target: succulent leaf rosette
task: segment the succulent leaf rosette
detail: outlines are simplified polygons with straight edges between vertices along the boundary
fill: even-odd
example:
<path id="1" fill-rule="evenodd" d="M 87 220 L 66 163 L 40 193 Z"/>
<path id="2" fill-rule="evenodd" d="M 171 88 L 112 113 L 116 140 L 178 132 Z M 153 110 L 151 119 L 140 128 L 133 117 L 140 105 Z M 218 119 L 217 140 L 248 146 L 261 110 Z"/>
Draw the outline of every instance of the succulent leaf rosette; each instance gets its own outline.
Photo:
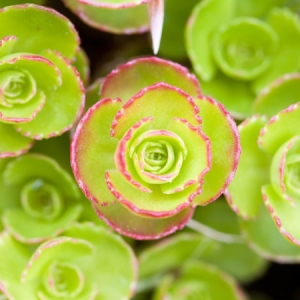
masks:
<path id="1" fill-rule="evenodd" d="M 236 125 L 223 106 L 212 99 L 201 95 L 198 80 L 183 67 L 171 62 L 153 57 L 135 59 L 110 72 L 102 83 L 99 101 L 90 108 L 81 120 L 76 130 L 71 147 L 71 163 L 77 182 L 87 197 L 91 200 L 98 215 L 116 230 L 125 235 L 138 239 L 154 239 L 167 235 L 184 226 L 191 217 L 196 205 L 205 205 L 215 200 L 224 190 L 232 179 L 239 159 L 240 148 Z"/>
<path id="2" fill-rule="evenodd" d="M 52 9 L 32 4 L 9 6 L 0 10 L 0 21 L 2 25 L 0 29 L 0 131 L 2 139 L 0 145 L 0 157 L 16 156 L 27 151 L 32 145 L 33 140 L 57 136 L 70 129 L 82 112 L 85 98 L 83 84 L 77 71 L 71 64 L 71 60 L 75 60 L 76 51 L 79 51 L 79 39 L 74 27 L 68 19 Z"/>
<path id="3" fill-rule="evenodd" d="M 73 222 L 78 219 L 82 211 L 82 207 L 79 202 L 81 194 L 75 181 L 68 172 L 63 169 L 52 159 L 43 155 L 30 153 L 14 158 L 1 159 L 0 204 L 0 212 L 4 227 L 17 239 L 26 243 L 39 243 L 56 236 L 62 232 Z"/>
<path id="4" fill-rule="evenodd" d="M 159 300 L 168 299 L 172 300 L 189 299 L 193 300 L 198 299 L 208 300 L 212 299 L 241 300 L 246 300 L 247 298 L 238 284 L 234 279 L 214 266 L 199 262 L 192 261 L 184 265 L 183 269 L 176 276 L 168 275 L 161 281 L 156 291 L 152 300 Z"/>
<path id="5" fill-rule="evenodd" d="M 186 34 L 187 50 L 195 71 L 202 80 L 202 87 L 203 93 L 210 95 L 225 105 L 232 115 L 242 119 L 251 115 L 253 99 L 263 88 L 277 78 L 287 73 L 297 72 L 300 67 L 300 21 L 299 16 L 288 8 L 283 6 L 285 0 L 262 1 L 216 0 L 206 0 L 200 2 L 193 11 L 187 25 Z"/>
<path id="6" fill-rule="evenodd" d="M 122 299 L 130 299 L 135 290 L 137 274 L 137 262 L 132 250 L 120 237 L 102 228 L 88 224 L 74 224 L 66 231 L 64 235 L 47 241 L 39 246 L 33 253 L 24 245 L 15 240 L 12 236 L 5 232 L 0 236 L 0 290 L 10 299 L 15 300 L 24 299 L 33 300 L 48 299 L 100 300 L 105 299 L 117 300 Z M 114 288 L 110 287 L 114 282 Z"/>
<path id="7" fill-rule="evenodd" d="M 147 4 L 151 0 L 63 0 L 65 5 L 84 22 L 90 26 L 103 31 L 106 31 L 117 34 L 125 34 L 142 33 L 149 30 L 148 6 Z"/>
<path id="8" fill-rule="evenodd" d="M 281 111 L 272 117 L 267 121 L 266 116 L 255 115 L 240 125 L 239 129 L 243 151 L 238 169 L 235 177 L 228 189 L 226 193 L 229 202 L 236 212 L 246 219 L 257 218 L 261 213 L 261 206 L 262 200 L 272 217 L 281 234 L 295 244 L 300 245 L 300 231 L 299 224 L 300 208 L 299 199 L 300 195 L 299 172 L 300 136 L 299 128 L 300 104 L 296 103 Z M 266 96 L 267 99 L 273 93 L 269 92 Z M 283 81 L 283 86 L 287 83 Z"/>

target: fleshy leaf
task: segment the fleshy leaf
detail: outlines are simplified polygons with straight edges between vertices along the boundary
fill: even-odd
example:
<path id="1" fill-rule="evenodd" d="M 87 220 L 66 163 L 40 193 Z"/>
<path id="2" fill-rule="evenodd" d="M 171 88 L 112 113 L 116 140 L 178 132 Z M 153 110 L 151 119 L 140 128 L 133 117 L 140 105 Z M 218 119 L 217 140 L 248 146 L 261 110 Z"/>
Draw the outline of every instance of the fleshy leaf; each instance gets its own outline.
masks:
<path id="1" fill-rule="evenodd" d="M 214 266 L 198 262 L 191 262 L 186 264 L 178 277 L 170 285 L 166 294 L 173 300 L 177 300 L 189 297 L 189 298 L 202 299 L 221 299 L 223 298 L 229 300 L 245 300 L 246 298 L 236 281 L 230 276 L 222 272 Z"/>
<path id="2" fill-rule="evenodd" d="M 146 193 L 134 187 L 123 178 L 118 171 L 107 171 L 106 180 L 107 185 L 111 192 L 119 202 L 126 206 L 131 211 L 141 216 L 160 217 L 168 217 L 176 214 L 185 208 L 189 206 L 193 199 L 199 192 L 199 186 L 194 183 L 183 190 L 172 194 L 163 194 L 159 185 L 152 185 L 151 187 L 152 193 Z"/>
<path id="3" fill-rule="evenodd" d="M 255 94 L 251 90 L 250 86 L 247 82 L 239 81 L 224 75 L 219 71 L 216 75 L 212 81 L 202 82 L 201 87 L 204 95 L 208 95 L 212 97 L 222 103 L 234 118 L 239 119 L 244 119 L 250 116 L 252 112 L 253 98 L 254 100 Z M 234 89 L 231 87 L 234 86 Z"/>
<path id="4" fill-rule="evenodd" d="M 29 136 L 35 139 L 39 139 L 51 137 L 59 135 L 68 130 L 69 130 L 79 117 L 82 114 L 85 100 L 84 87 L 78 73 L 75 68 L 71 66 L 70 62 L 57 53 L 49 50 L 42 54 L 58 67 L 62 75 L 62 84 L 58 89 L 47 91 L 46 95 L 47 99 L 43 109 L 31 122 L 16 125 L 16 129 L 26 136 Z"/>
<path id="5" fill-rule="evenodd" d="M 280 263 L 292 263 L 300 261 L 300 248 L 287 240 L 278 230 L 269 212 L 263 204 L 261 204 L 259 211 L 255 220 L 248 220 L 250 221 L 241 220 L 241 228 L 244 237 L 247 242 L 253 250 L 266 259 Z"/>
<path id="6" fill-rule="evenodd" d="M 72 23 L 64 16 L 52 9 L 45 7 L 32 4 L 24 4 L 24 5 L 5 7 L 0 12 L 0 22 L 7 25 L 0 27 L 0 37 L 12 35 L 16 36 L 18 39 L 15 45 L 16 49 L 22 49 L 22 52 L 36 53 L 40 53 L 44 50 L 49 49 L 56 50 L 66 57 L 71 59 L 74 55 L 79 43 L 79 38 Z M 19 20 L 23 20 L 22 26 L 20 26 Z"/>
<path id="7" fill-rule="evenodd" d="M 0 236 L 0 250 L 1 254 L 0 259 L 0 290 L 11 297 L 13 297 L 16 299 L 21 299 L 24 297 L 29 300 L 34 300 L 32 296 L 32 291 L 23 288 L 20 284 L 20 278 L 21 274 L 27 263 L 30 257 L 30 253 L 28 249 L 22 244 L 13 239 L 13 237 L 6 232 L 3 232 Z M 10 272 L 6 271 L 10 269 Z"/>
<path id="8" fill-rule="evenodd" d="M 64 0 L 65 5 L 73 12 L 78 15 L 79 18 L 90 26 L 100 30 L 118 34 L 123 33 L 127 34 L 138 33 L 142 33 L 148 31 L 149 27 L 148 14 L 148 6 L 143 4 L 135 3 L 132 7 L 128 6 L 120 7 L 115 7 L 111 4 L 109 4 L 105 7 L 100 7 L 100 5 L 94 5 L 94 3 L 84 2 L 86 1 L 68 0 Z"/>
<path id="9" fill-rule="evenodd" d="M 279 48 L 272 58 L 273 62 L 265 73 L 264 73 L 253 82 L 252 87 L 256 93 L 276 79 L 284 74 L 288 73 L 297 72 L 300 66 L 300 42 L 300 20 L 298 16 L 286 8 L 274 8 L 270 13 L 268 17 L 267 21 L 270 25 L 276 32 L 279 37 Z"/>
<path id="10" fill-rule="evenodd" d="M 200 115 L 202 119 L 202 131 L 208 136 L 211 143 L 212 159 L 212 163 L 211 168 L 207 174 L 206 174 L 201 194 L 195 197 L 193 201 L 194 204 L 206 204 L 214 200 L 220 196 L 226 188 L 232 179 L 236 170 L 241 151 L 237 128 L 233 120 L 223 106 L 211 98 L 199 97 L 194 99 L 195 103 L 200 107 Z M 215 121 L 211 125 L 211 120 Z"/>
<path id="11" fill-rule="evenodd" d="M 269 118 L 278 113 L 282 110 L 289 106 L 298 102 L 300 98 L 300 73 L 294 73 L 292 74 L 286 74 L 280 77 L 264 88 L 257 96 L 254 103 L 254 112 L 266 115 Z"/>
<path id="12" fill-rule="evenodd" d="M 242 123 L 239 127 L 242 151 L 238 167 L 234 178 L 226 191 L 225 195 L 229 204 L 235 212 L 245 218 L 252 218 L 256 216 L 260 208 L 262 199 L 261 192 L 261 186 L 269 181 L 269 175 L 270 159 L 258 146 L 256 142 L 260 131 L 266 122 L 265 117 L 254 116 L 254 117 L 248 119 Z"/>
<path id="13" fill-rule="evenodd" d="M 205 81 L 209 81 L 216 75 L 217 69 L 212 55 L 210 42 L 211 34 L 221 25 L 229 21 L 233 18 L 235 1 L 233 0 L 209 0 L 205 1 L 201 1 L 198 5 L 196 5 L 188 21 L 186 31 L 186 41 L 188 54 L 190 59 L 197 74 Z"/>
<path id="14" fill-rule="evenodd" d="M 114 70 L 107 76 L 102 85 L 100 94 L 102 98 L 110 97 L 111 98 L 121 98 L 124 103 L 128 101 L 131 97 L 142 89 L 158 82 L 163 82 L 178 87 L 191 96 L 196 96 L 200 94 L 200 87 L 199 83 L 194 75 L 190 74 L 188 70 L 180 65 L 169 61 L 154 57 L 148 57 L 136 59 L 125 64 Z"/>
<path id="15" fill-rule="evenodd" d="M 33 140 L 29 138 L 23 136 L 19 133 L 15 131 L 12 125 L 8 124 L 0 123 L 0 134 L 2 138 L 2 140 L 0 148 L 0 158 L 17 156 L 28 151 L 33 145 Z"/>
<path id="16" fill-rule="evenodd" d="M 299 122 L 300 114 L 300 102 L 292 105 L 287 108 L 271 118 L 268 122 L 262 129 L 259 136 L 258 143 L 261 148 L 269 154 L 274 155 L 275 153 L 281 145 L 296 135 L 300 135 L 300 128 L 294 125 Z"/>
<path id="17" fill-rule="evenodd" d="M 266 0 L 262 2 L 263 1 L 257 0 L 246 0 L 242 1 L 236 1 L 236 11 L 237 15 L 248 16 L 256 17 L 258 18 L 263 16 L 271 9 L 276 6 L 278 6 L 283 4 L 287 1 L 285 0 Z"/>
<path id="18" fill-rule="evenodd" d="M 0 57 L 2 57 L 11 54 L 14 47 L 17 41 L 17 37 L 13 36 L 4 36 L 0 41 Z"/>
<path id="19" fill-rule="evenodd" d="M 164 129 L 174 117 L 186 119 L 192 126 L 198 126 L 200 122 L 200 118 L 197 116 L 198 108 L 191 97 L 180 89 L 161 82 L 145 88 L 131 98 L 122 108 L 117 114 L 113 121 L 111 135 L 118 138 L 121 138 L 125 132 L 142 118 L 153 117 L 154 119 L 152 129 Z"/>
<path id="20" fill-rule="evenodd" d="M 300 213 L 300 207 L 298 201 L 294 205 L 284 199 L 277 193 L 276 193 L 271 185 L 267 185 L 262 188 L 262 191 L 265 203 L 271 214 L 273 219 L 281 234 L 287 238 L 291 242 L 298 246 L 300 245 L 299 224 L 298 220 Z"/>
<path id="21" fill-rule="evenodd" d="M 120 100 L 103 99 L 90 108 L 81 120 L 76 130 L 71 147 L 71 163 L 75 177 L 80 187 L 88 198 L 94 202 L 103 204 L 115 201 L 115 199 L 109 191 L 105 182 L 105 172 L 110 169 L 115 168 L 114 161 L 114 154 L 117 144 L 117 140 L 110 137 L 110 131 L 111 123 L 115 115 L 122 105 Z M 98 158 L 100 154 L 101 159 Z M 88 147 L 85 145 L 91 145 Z"/>
<path id="22" fill-rule="evenodd" d="M 96 205 L 94 203 L 94 207 L 99 217 L 105 221 L 110 226 L 119 233 L 138 240 L 149 240 L 158 239 L 168 235 L 178 230 L 183 228 L 192 216 L 194 209 L 191 207 L 186 208 L 175 215 L 167 218 L 146 218 L 133 213 L 126 208 L 121 203 L 116 202 L 106 206 Z"/>
<path id="23" fill-rule="evenodd" d="M 46 222 L 42 220 L 37 219 L 20 210 L 9 210 L 3 213 L 3 222 L 5 226 L 12 235 L 18 240 L 24 243 L 31 243 L 33 244 L 40 243 L 49 239 L 57 236 L 67 229 L 72 222 L 77 220 L 81 212 L 81 205 L 73 205 L 69 207 L 64 207 L 64 211 L 61 215 L 50 222 Z"/>

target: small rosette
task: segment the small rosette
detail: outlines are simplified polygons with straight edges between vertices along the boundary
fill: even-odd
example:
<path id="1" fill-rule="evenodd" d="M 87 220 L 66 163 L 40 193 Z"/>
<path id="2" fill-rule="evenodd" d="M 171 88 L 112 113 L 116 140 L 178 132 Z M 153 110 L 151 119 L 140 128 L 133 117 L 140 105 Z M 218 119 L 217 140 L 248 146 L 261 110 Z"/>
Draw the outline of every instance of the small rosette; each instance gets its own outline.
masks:
<path id="1" fill-rule="evenodd" d="M 25 245 L 18 242 L 6 232 L 0 237 L 1 262 L 0 271 L 0 288 L 11 299 L 18 299 L 25 298 L 29 300 L 42 299 L 72 299 L 76 300 L 107 299 L 115 300 L 132 298 L 135 290 L 137 275 L 137 263 L 133 251 L 120 237 L 102 228 L 87 224 L 73 224 L 65 233 L 65 235 L 47 241 L 39 246 L 31 254 Z M 8 276 L 7 266 L 11 266 L 12 270 Z M 111 289 L 111 281 L 117 285 Z"/>
<path id="2" fill-rule="evenodd" d="M 63 16 L 51 9 L 31 4 L 11 6 L 0 11 L 0 22 L 7 25 L 0 29 L 0 128 L 2 138 L 0 146 L 0 157 L 16 156 L 27 151 L 32 145 L 33 139 L 42 139 L 59 135 L 70 129 L 82 112 L 84 101 L 84 91 L 82 82 L 77 71 L 71 65 L 69 59 L 74 59 L 79 46 L 78 36 L 72 24 Z M 18 20 L 25 20 L 23 26 L 19 26 Z"/>
<path id="3" fill-rule="evenodd" d="M 3 163 L 0 187 L 1 200 L 0 205 L 4 227 L 16 238 L 21 241 L 27 243 L 39 243 L 45 240 L 56 236 L 68 227 L 70 223 L 79 218 L 82 208 L 79 202 L 80 197 L 80 193 L 76 183 L 67 172 L 60 167 L 55 161 L 45 156 L 34 154 L 25 154 L 15 159 L 8 159 Z M 7 199 L 11 201 L 4 201 Z"/>

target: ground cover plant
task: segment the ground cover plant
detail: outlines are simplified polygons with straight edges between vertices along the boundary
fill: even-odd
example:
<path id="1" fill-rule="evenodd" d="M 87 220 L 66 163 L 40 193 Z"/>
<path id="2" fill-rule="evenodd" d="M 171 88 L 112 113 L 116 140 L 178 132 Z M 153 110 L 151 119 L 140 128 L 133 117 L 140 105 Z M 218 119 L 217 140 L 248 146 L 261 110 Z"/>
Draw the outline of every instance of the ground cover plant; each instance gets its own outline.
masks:
<path id="1" fill-rule="evenodd" d="M 0 7 L 0 299 L 101 299 L 118 300 L 209 299 L 213 300 L 264 299 L 300 299 L 300 288 L 296 278 L 299 271 L 300 251 L 299 219 L 300 215 L 299 145 L 300 47 L 300 2 L 296 0 L 241 1 L 237 0 L 129 0 L 2 0 Z"/>

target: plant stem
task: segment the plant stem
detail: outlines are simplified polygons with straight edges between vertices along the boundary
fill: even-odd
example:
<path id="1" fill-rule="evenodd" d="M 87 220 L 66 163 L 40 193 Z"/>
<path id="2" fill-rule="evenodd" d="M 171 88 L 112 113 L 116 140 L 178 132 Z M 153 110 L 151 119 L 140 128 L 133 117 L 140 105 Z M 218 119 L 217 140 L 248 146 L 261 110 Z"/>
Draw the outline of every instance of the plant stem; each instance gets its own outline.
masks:
<path id="1" fill-rule="evenodd" d="M 214 240 L 225 243 L 242 243 L 244 242 L 241 236 L 236 234 L 230 234 L 221 232 L 214 229 L 210 227 L 192 219 L 187 223 L 187 227 L 201 233 L 207 237 L 208 237 Z"/>

